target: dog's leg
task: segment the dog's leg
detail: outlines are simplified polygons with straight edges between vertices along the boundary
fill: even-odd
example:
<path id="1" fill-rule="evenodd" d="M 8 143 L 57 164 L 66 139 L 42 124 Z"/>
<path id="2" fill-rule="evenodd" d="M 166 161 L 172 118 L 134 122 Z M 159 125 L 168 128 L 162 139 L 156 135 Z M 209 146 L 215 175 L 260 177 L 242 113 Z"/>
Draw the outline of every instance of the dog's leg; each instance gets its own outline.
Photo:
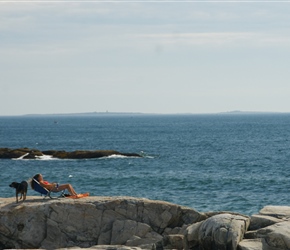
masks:
<path id="1" fill-rule="evenodd" d="M 18 203 L 18 193 L 16 191 L 16 203 Z"/>
<path id="2" fill-rule="evenodd" d="M 23 197 L 23 194 L 21 192 L 20 201 Z"/>
<path id="3" fill-rule="evenodd" d="M 23 203 L 26 199 L 26 192 L 24 192 L 23 197 Z"/>

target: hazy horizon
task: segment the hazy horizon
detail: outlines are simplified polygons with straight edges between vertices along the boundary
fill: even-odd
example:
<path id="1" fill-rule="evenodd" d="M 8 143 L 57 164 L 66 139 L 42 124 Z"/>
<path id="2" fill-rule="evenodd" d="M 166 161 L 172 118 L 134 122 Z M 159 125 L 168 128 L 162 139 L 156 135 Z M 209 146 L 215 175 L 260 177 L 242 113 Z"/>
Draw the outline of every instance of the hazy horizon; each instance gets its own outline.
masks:
<path id="1" fill-rule="evenodd" d="M 212 113 L 181 113 L 183 112 L 177 113 L 154 113 L 134 112 L 112 112 L 108 111 L 104 112 L 87 112 L 73 113 L 75 112 L 69 113 L 30 113 L 18 115 L 0 115 L 0 117 L 5 117 L 24 116 L 84 116 L 89 115 L 87 116 L 98 115 L 103 115 L 101 116 L 110 115 L 158 115 L 206 115 L 229 114 L 235 114 L 233 115 L 239 114 L 243 115 L 244 114 L 290 114 L 290 112 L 283 112 L 253 111 L 246 111 L 234 110 L 232 111 L 224 111 Z"/>

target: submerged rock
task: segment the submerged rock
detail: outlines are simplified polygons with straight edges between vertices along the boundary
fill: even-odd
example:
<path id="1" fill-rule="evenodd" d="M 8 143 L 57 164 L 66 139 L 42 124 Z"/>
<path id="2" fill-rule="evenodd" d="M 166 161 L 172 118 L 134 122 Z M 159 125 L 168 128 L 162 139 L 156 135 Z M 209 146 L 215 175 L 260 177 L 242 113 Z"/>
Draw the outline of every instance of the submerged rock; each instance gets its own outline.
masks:
<path id="1" fill-rule="evenodd" d="M 0 159 L 15 159 L 23 157 L 23 159 L 33 159 L 37 157 L 38 156 L 43 156 L 43 153 L 40 151 L 36 149 L 22 148 L 14 149 L 4 148 L 0 148 Z"/>
<path id="2" fill-rule="evenodd" d="M 117 151 L 111 150 L 79 150 L 71 152 L 54 150 L 49 150 L 41 151 L 37 149 L 21 148 L 18 149 L 0 148 L 0 159 L 36 159 L 45 155 L 51 156 L 55 158 L 64 159 L 84 159 L 97 158 L 106 157 L 114 155 L 117 155 L 131 157 L 141 157 L 141 155 L 136 153 L 122 153 Z"/>

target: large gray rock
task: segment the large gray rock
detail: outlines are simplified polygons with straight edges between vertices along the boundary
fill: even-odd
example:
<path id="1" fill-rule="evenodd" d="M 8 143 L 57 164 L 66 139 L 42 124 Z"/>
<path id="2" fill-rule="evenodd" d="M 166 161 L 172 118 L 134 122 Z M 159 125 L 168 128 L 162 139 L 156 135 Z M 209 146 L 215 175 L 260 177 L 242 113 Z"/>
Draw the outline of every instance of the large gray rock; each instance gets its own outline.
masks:
<path id="1" fill-rule="evenodd" d="M 259 215 L 255 215 L 251 216 L 250 227 L 249 225 L 249 230 L 255 230 L 269 226 L 283 221 L 282 219 L 278 219 L 278 218 L 266 215 L 262 215 L 258 214 Z"/>
<path id="2" fill-rule="evenodd" d="M 266 206 L 260 210 L 259 214 L 251 216 L 251 220 L 249 230 L 245 235 L 248 239 L 242 240 L 239 244 L 239 248 L 242 250 L 283 250 L 290 249 L 290 207 L 286 206 Z"/>
<path id="3" fill-rule="evenodd" d="M 29 196 L 25 202 L 15 204 L 15 198 L 0 198 L 0 249 L 12 248 L 21 249 L 33 249 L 37 248 L 50 249 L 75 249 L 82 248 L 97 249 L 120 250 L 147 249 L 167 249 L 224 250 L 282 250 L 290 249 L 290 207 L 268 206 L 262 209 L 259 215 L 252 216 L 252 227 L 258 230 L 249 231 L 245 234 L 249 226 L 250 218 L 233 212 L 220 212 L 200 213 L 193 209 L 162 201 L 158 201 L 129 197 L 89 197 L 77 200 L 66 198 L 47 200 L 37 197 Z M 244 239 L 245 235 L 251 236 L 251 239 Z"/>
<path id="4" fill-rule="evenodd" d="M 27 197 L 26 202 L 15 204 L 15 198 L 0 198 L 0 249 L 7 248 L 41 248 L 50 249 L 74 247 L 80 247 L 85 248 L 97 245 L 112 245 L 145 246 L 151 248 L 155 246 L 164 244 L 163 237 L 164 231 L 169 232 L 175 228 L 181 228 L 186 224 L 191 224 L 205 219 L 205 215 L 194 210 L 184 207 L 166 202 L 128 197 L 89 197 L 77 200 L 67 198 L 48 200 L 44 200 L 39 197 Z M 176 243 L 180 245 L 180 240 L 170 240 L 170 244 Z"/>
<path id="5" fill-rule="evenodd" d="M 288 206 L 266 206 L 260 210 L 259 214 L 264 215 L 271 216 L 273 217 L 282 219 L 283 218 L 285 219 L 290 218 L 290 207 Z"/>
<path id="6" fill-rule="evenodd" d="M 290 248 L 290 221 L 285 221 L 283 222 L 277 223 L 273 225 L 264 228 L 257 231 L 257 237 L 262 239 L 263 247 L 263 249 L 268 250 L 289 250 Z"/>
<path id="7" fill-rule="evenodd" d="M 211 217 L 202 222 L 196 223 L 188 227 L 186 234 L 189 245 L 190 248 L 198 247 L 201 249 L 210 249 L 233 250 L 237 249 L 238 244 L 242 240 L 247 229 L 249 225 L 250 219 L 249 217 L 241 215 L 226 213 L 222 214 L 218 214 Z"/>

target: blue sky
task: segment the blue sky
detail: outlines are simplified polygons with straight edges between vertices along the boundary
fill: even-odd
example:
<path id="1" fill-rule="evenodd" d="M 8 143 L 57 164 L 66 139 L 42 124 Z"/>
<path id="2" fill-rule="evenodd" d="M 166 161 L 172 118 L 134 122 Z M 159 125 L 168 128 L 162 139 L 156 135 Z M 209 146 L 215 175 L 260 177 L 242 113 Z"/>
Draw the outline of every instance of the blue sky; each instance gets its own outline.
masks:
<path id="1" fill-rule="evenodd" d="M 203 1 L 78 1 L 0 1 L 0 115 L 17 115 L 37 113 L 45 114 L 58 113 L 93 112 L 195 113 L 212 113 L 236 110 L 253 111 L 290 112 L 290 69 L 290 1 Z"/>

